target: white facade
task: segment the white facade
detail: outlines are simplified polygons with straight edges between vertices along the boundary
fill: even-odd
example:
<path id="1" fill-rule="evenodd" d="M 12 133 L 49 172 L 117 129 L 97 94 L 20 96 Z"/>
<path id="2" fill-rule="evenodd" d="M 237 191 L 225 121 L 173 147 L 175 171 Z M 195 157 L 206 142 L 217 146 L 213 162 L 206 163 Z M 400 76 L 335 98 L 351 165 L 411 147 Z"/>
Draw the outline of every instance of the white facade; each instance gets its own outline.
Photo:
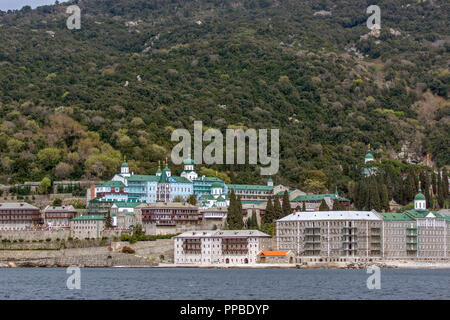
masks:
<path id="1" fill-rule="evenodd" d="M 191 264 L 200 265 L 223 264 L 230 265 L 253 264 L 257 263 L 257 254 L 266 246 L 271 237 L 257 230 L 221 230 L 217 231 L 194 231 L 186 232 L 174 238 L 174 264 Z"/>

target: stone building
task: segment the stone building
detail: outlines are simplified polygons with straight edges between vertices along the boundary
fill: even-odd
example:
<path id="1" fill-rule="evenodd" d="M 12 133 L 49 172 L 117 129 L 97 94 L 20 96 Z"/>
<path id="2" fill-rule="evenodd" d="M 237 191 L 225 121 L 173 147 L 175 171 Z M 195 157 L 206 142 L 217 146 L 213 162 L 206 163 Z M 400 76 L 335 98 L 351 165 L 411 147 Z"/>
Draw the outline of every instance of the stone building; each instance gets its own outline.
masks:
<path id="1" fill-rule="evenodd" d="M 296 259 L 295 254 L 291 251 L 285 250 L 283 251 L 262 251 L 258 253 L 257 262 L 260 263 L 275 263 L 273 264 L 295 263 Z"/>
<path id="2" fill-rule="evenodd" d="M 112 227 L 122 229 L 126 229 L 135 227 L 138 223 L 134 212 L 134 208 L 142 204 L 140 202 L 123 201 L 119 202 L 114 202 L 110 209 Z"/>
<path id="3" fill-rule="evenodd" d="M 403 213 L 395 213 L 383 212 L 378 214 L 380 214 L 383 220 L 382 225 L 382 236 L 383 240 L 381 257 L 385 258 L 392 259 L 402 258 L 415 257 L 417 252 L 417 225 L 414 219 Z"/>
<path id="4" fill-rule="evenodd" d="M 215 226 L 219 229 L 223 228 L 225 224 L 227 216 L 228 209 L 227 208 L 219 207 L 211 207 L 213 208 L 204 209 L 200 210 L 200 214 L 202 215 L 202 219 L 204 227 L 207 229 L 211 229 Z"/>
<path id="5" fill-rule="evenodd" d="M 203 229 L 202 221 L 202 217 L 198 206 L 183 202 L 184 203 L 178 202 L 159 202 L 155 203 L 141 204 L 135 208 L 138 212 L 134 212 L 141 215 L 143 231 L 148 235 L 163 234 L 173 234 L 191 230 Z"/>
<path id="6" fill-rule="evenodd" d="M 87 238 L 101 238 L 105 227 L 105 219 L 103 216 L 95 215 L 87 215 L 85 216 L 79 216 L 74 218 L 70 220 L 70 233 L 72 238 L 84 239 Z"/>
<path id="7" fill-rule="evenodd" d="M 0 230 L 23 230 L 32 229 L 37 227 L 42 226 L 43 221 L 42 220 L 40 209 L 27 203 L 23 202 L 17 203 L 0 203 Z"/>
<path id="8" fill-rule="evenodd" d="M 274 188 L 273 183 L 271 179 L 269 179 L 266 185 L 254 185 L 232 184 L 228 184 L 227 186 L 230 193 L 233 189 L 237 197 L 241 196 L 241 200 L 263 200 L 267 201 L 271 197 L 273 196 L 273 192 Z"/>
<path id="9" fill-rule="evenodd" d="M 61 229 L 70 228 L 70 219 L 71 219 L 77 216 L 77 212 L 73 206 L 71 205 L 66 206 L 65 204 L 61 206 L 48 206 L 43 210 L 44 216 L 44 222 L 46 226 L 50 229 Z"/>
<path id="10" fill-rule="evenodd" d="M 411 252 L 415 247 L 416 258 L 421 259 L 446 259 L 449 257 L 448 240 L 449 242 L 448 231 L 450 225 L 450 221 L 449 217 L 428 210 L 425 196 L 421 193 L 421 187 L 419 182 L 419 191 L 414 200 L 414 209 L 405 211 L 404 213 L 416 221 L 415 229 L 411 229 L 409 232 L 415 235 L 409 237 L 408 242 Z M 413 255 L 414 251 L 409 253 Z"/>
<path id="11" fill-rule="evenodd" d="M 341 211 L 298 212 L 278 220 L 276 225 L 278 250 L 292 250 L 296 254 L 299 261 L 304 257 L 319 257 L 323 261 L 340 261 L 344 258 L 353 257 L 359 259 L 369 259 L 373 258 L 388 259 L 447 260 L 449 256 L 450 228 L 450 217 L 429 211 L 426 207 L 426 200 L 419 187 L 419 191 L 414 200 L 414 209 L 399 213 L 383 213 L 360 211 Z"/>
<path id="12" fill-rule="evenodd" d="M 324 257 L 326 261 L 337 261 L 336 259 L 342 257 L 363 257 L 368 258 L 381 256 L 381 226 L 382 218 L 374 211 L 321 211 L 317 212 L 299 212 L 287 216 L 281 219 L 276 222 L 276 228 L 277 250 L 290 250 L 295 253 L 299 262 L 305 257 Z"/>
<path id="13" fill-rule="evenodd" d="M 326 194 L 320 194 L 300 195 L 291 200 L 291 207 L 298 208 L 302 209 L 304 203 L 306 211 L 319 211 L 320 205 L 323 199 L 328 206 L 330 210 L 333 208 L 333 203 L 335 199 L 342 205 L 346 208 L 349 208 L 350 204 L 350 200 L 343 197 L 339 195 L 337 189 L 334 193 Z"/>
<path id="14" fill-rule="evenodd" d="M 257 230 L 226 230 L 210 231 L 200 230 L 186 232 L 178 236 L 174 237 L 174 264 L 181 264 L 207 265 L 216 264 L 237 265 L 250 264 L 255 264 L 257 261 L 257 254 L 262 250 L 269 249 L 271 245 L 271 237 Z"/>

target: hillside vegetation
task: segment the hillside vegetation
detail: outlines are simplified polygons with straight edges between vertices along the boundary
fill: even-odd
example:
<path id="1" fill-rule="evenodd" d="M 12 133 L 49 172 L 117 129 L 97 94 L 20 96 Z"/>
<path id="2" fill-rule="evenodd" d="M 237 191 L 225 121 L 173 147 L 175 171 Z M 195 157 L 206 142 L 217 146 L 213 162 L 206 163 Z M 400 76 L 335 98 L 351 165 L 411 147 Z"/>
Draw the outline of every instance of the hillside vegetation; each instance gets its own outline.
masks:
<path id="1" fill-rule="evenodd" d="M 350 195 L 352 183 L 359 180 L 359 170 L 369 143 L 377 160 L 392 159 L 399 175 L 412 169 L 403 160 L 422 161 L 429 151 L 434 165 L 439 168 L 450 164 L 449 50 L 450 46 L 448 18 L 450 1 L 437 1 L 286 0 L 198 0 L 194 1 L 164 0 L 85 0 L 78 3 L 82 11 L 81 30 L 66 29 L 66 3 L 0 14 L 0 183 L 14 183 L 29 180 L 38 181 L 47 176 L 53 179 L 108 178 L 116 172 L 125 154 L 134 173 L 154 173 L 158 162 L 171 154 L 171 131 L 177 128 L 193 128 L 194 120 L 202 120 L 205 128 L 280 128 L 280 169 L 275 181 L 311 191 L 334 190 L 336 184 L 344 194 Z M 234 183 L 264 183 L 257 166 L 210 166 L 223 173 Z M 368 35 L 366 7 L 376 3 L 381 9 L 381 36 Z"/>

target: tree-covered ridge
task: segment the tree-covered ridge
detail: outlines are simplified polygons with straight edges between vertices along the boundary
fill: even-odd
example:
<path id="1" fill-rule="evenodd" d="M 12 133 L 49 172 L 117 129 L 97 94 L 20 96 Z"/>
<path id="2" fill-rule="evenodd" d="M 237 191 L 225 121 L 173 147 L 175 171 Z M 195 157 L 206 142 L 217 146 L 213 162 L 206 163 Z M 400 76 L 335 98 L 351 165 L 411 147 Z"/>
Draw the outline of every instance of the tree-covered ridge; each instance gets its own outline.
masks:
<path id="1" fill-rule="evenodd" d="M 82 13 L 82 29 L 74 31 L 66 28 L 66 4 L 2 13 L 0 17 L 0 123 L 1 183 L 29 180 L 39 180 L 46 176 L 58 179 L 88 177 L 108 178 L 116 172 L 125 154 L 134 173 L 154 173 L 157 161 L 169 155 L 171 149 L 170 134 L 176 128 L 192 128 L 194 120 L 202 120 L 205 127 L 224 129 L 228 127 L 256 128 L 280 128 L 281 167 L 276 181 L 312 191 L 339 188 L 347 193 L 351 182 L 357 181 L 357 174 L 368 143 L 373 146 L 376 158 L 396 158 L 403 148 L 421 158 L 429 151 L 438 168 L 450 164 L 450 150 L 448 89 L 449 81 L 448 1 L 298 1 L 196 1 L 92 0 L 79 2 Z M 227 173 L 235 184 L 264 182 L 255 166 L 212 166 L 218 170 Z M 368 36 L 366 7 L 375 3 L 381 7 L 382 28 L 380 38 Z"/>

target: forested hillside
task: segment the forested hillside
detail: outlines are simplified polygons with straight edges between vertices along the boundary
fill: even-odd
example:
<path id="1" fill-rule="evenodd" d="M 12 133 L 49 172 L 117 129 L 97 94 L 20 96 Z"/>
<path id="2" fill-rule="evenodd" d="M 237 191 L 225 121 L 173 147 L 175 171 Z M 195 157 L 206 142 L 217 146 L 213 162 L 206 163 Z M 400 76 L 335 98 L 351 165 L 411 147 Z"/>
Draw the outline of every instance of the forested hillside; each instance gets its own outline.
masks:
<path id="1" fill-rule="evenodd" d="M 170 133 L 177 128 L 192 129 L 194 120 L 202 120 L 205 128 L 280 128 L 280 170 L 274 180 L 312 192 L 338 189 L 349 197 L 357 180 L 369 143 L 377 161 L 388 160 L 397 176 L 420 169 L 406 164 L 405 160 L 422 161 L 428 151 L 436 169 L 450 164 L 449 48 L 450 44 L 448 17 L 450 1 L 428 1 L 294 0 L 194 0 L 86 0 L 77 2 L 82 11 L 81 30 L 67 30 L 66 3 L 0 14 L 0 183 L 38 181 L 47 176 L 53 179 L 108 178 L 116 172 L 125 154 L 134 173 L 154 173 L 158 161 L 171 154 Z M 235 183 L 264 183 L 257 166 L 211 166 Z M 366 8 L 373 3 L 381 7 L 381 34 L 378 38 L 368 33 Z"/>

